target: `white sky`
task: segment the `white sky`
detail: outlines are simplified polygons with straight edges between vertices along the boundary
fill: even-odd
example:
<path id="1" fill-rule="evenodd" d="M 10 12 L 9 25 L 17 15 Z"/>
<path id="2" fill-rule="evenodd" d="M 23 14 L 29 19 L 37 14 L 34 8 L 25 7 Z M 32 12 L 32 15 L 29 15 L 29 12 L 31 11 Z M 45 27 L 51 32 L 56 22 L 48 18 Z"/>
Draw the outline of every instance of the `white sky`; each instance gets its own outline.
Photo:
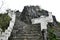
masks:
<path id="1" fill-rule="evenodd" d="M 59 21 L 60 23 L 60 0 L 5 0 L 4 3 L 3 7 L 2 8 L 1 10 L 0 8 L 0 12 L 4 11 L 9 8 L 13 10 L 17 9 L 18 10 L 22 11 L 24 6 L 27 5 L 38 5 L 42 8 L 49 11 L 49 12 L 53 12 L 51 13 L 56 16 L 57 21 Z M 1 0 L 0 1 L 0 7 L 1 5 Z"/>

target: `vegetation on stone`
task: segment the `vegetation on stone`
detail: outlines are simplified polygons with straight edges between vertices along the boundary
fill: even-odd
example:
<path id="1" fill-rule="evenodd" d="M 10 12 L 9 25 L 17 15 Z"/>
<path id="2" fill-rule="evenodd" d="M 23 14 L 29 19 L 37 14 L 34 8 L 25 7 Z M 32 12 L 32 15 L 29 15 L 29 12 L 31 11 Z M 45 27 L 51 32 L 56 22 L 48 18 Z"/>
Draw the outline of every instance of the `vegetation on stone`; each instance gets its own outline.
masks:
<path id="1" fill-rule="evenodd" d="M 49 28 L 48 33 L 48 39 L 51 40 L 57 40 L 56 37 L 55 33 L 54 35 L 54 30 L 51 26 L 51 28 Z"/>
<path id="2" fill-rule="evenodd" d="M 60 38 L 60 36 L 56 34 L 59 34 L 60 30 L 59 32 L 60 28 L 60 23 L 58 21 L 56 25 L 56 26 L 52 24 L 47 24 L 51 27 L 48 27 L 48 40 L 56 40 L 60 40 L 60 39 L 58 39 L 58 36 Z M 58 28 L 59 28 L 59 29 L 58 30 Z"/>
<path id="3" fill-rule="evenodd" d="M 0 28 L 3 30 L 1 31 L 5 31 L 8 27 L 11 19 L 8 15 L 7 13 L 3 14 L 0 14 Z"/>

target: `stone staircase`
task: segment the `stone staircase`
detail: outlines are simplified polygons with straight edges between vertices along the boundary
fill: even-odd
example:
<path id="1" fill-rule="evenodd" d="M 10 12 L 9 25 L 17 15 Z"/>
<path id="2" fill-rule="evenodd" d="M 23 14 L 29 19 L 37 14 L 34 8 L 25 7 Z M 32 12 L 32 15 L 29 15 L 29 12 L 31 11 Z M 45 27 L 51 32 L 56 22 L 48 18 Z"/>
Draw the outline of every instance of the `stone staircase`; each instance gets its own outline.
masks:
<path id="1" fill-rule="evenodd" d="M 44 10 L 39 10 L 41 9 L 37 6 L 29 6 L 31 7 L 26 6 L 26 8 L 25 6 L 22 12 L 17 11 L 16 14 L 16 18 L 14 27 L 12 32 L 11 35 L 8 40 L 43 40 L 41 32 L 40 24 L 34 24 L 34 26 L 31 22 L 32 17 L 33 18 L 37 18 L 41 16 L 42 15 L 48 16 L 48 11 Z M 54 15 L 53 17 L 54 23 L 53 21 L 52 26 L 55 25 L 53 26 L 57 26 L 55 22 L 56 22 Z M 60 40 L 60 38 L 58 38 L 59 40 Z"/>
<path id="2" fill-rule="evenodd" d="M 42 37 L 40 29 L 40 24 L 33 25 L 28 23 L 28 24 L 23 21 L 20 20 L 21 17 L 20 16 L 21 13 L 19 12 L 17 13 L 16 14 L 16 18 L 14 27 L 12 32 L 11 35 L 8 40 L 42 40 Z"/>
<path id="3" fill-rule="evenodd" d="M 26 24 L 23 22 L 19 20 L 17 20 L 14 27 L 10 37 L 9 36 L 9 40 L 40 40 L 42 38 L 41 34 L 42 33 L 38 31 L 41 29 L 37 29 L 37 28 L 36 26 L 34 30 L 32 26 L 31 28 L 31 26 Z M 35 26 L 35 25 L 34 24 L 34 26 Z"/>

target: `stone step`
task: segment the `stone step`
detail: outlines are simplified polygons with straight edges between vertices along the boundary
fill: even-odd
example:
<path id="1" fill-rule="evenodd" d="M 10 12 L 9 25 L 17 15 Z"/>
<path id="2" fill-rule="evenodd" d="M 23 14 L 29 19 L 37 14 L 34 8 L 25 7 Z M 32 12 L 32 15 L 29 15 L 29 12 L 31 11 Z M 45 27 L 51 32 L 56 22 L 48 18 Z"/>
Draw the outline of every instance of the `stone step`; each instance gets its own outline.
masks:
<path id="1" fill-rule="evenodd" d="M 36 40 L 41 38 L 43 37 L 39 34 L 35 35 L 37 34 L 18 34 L 15 36 L 9 38 L 12 40 L 26 40 L 24 39 L 29 40 L 29 39 L 32 40 Z"/>
<path id="2" fill-rule="evenodd" d="M 33 37 L 35 36 L 31 37 L 21 36 L 23 37 L 10 37 L 15 39 L 19 38 L 17 39 L 24 38 L 24 39 L 27 38 L 41 38 L 39 36 Z"/>
<path id="3" fill-rule="evenodd" d="M 9 39 L 12 40 L 42 40 L 42 38 L 28 38 L 30 39 L 26 38 L 18 38 L 14 39 Z"/>
<path id="4" fill-rule="evenodd" d="M 29 34 L 19 33 L 21 34 L 17 33 L 16 34 L 12 34 L 14 35 L 18 36 L 16 35 L 20 36 L 18 35 L 26 36 L 24 35 L 29 36 L 27 35 L 34 36 L 40 36 L 42 34 L 36 34 L 38 33 L 34 34 L 33 32 L 33 34 Z"/>
<path id="5" fill-rule="evenodd" d="M 17 34 L 20 35 L 28 35 L 26 36 L 31 35 L 41 35 L 39 34 Z"/>

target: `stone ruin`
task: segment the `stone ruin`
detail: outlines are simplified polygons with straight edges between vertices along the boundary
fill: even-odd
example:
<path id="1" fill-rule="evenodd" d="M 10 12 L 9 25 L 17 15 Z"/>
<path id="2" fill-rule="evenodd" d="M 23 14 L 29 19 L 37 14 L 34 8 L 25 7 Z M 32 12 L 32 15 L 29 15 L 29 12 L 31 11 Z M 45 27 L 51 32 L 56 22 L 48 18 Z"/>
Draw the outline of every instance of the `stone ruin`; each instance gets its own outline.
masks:
<path id="1" fill-rule="evenodd" d="M 50 13 L 46 10 L 42 9 L 38 6 L 25 6 L 22 12 L 18 11 L 20 10 L 14 11 L 14 12 L 16 16 L 15 21 L 15 25 L 14 23 L 13 29 L 11 33 L 9 38 L 7 39 L 10 40 L 43 40 L 43 36 L 41 32 L 41 26 L 40 25 L 42 24 L 37 23 L 39 24 L 32 24 L 31 19 L 38 18 L 42 16 L 42 15 L 47 17 L 48 16 L 50 15 L 47 13 Z M 48 23 L 47 27 L 49 30 L 50 26 L 52 26 L 57 29 L 57 28 L 60 28 L 57 21 L 56 20 L 55 16 L 53 15 L 52 14 L 53 20 L 53 22 L 52 23 Z M 57 34 L 60 34 L 60 33 L 59 29 L 57 30 L 55 30 L 54 33 L 55 34 L 57 35 L 57 39 L 59 39 L 60 36 Z M 11 13 L 11 12 L 10 11 L 10 13 Z"/>
<path id="2" fill-rule="evenodd" d="M 10 37 L 9 36 L 9 40 L 43 40 L 43 36 L 41 32 L 41 28 L 39 23 L 37 24 L 32 24 L 31 19 L 35 18 L 39 18 L 41 15 L 45 16 L 49 16 L 48 13 L 50 13 L 46 10 L 42 9 L 38 6 L 25 6 L 22 12 L 18 12 L 20 11 L 18 10 L 14 13 L 16 13 L 16 17 L 15 24 L 13 28 L 13 30 Z M 57 28 L 60 27 L 58 25 L 58 21 L 57 23 L 56 19 L 54 15 L 52 15 L 53 19 L 53 22 L 51 23 L 47 23 L 49 24 L 47 25 L 49 30 L 50 25 L 55 26 L 53 27 Z M 55 30 L 55 34 L 58 34 L 60 33 L 56 31 Z M 57 32 L 58 33 L 56 33 L 56 32 Z M 57 26 L 58 26 L 58 27 L 57 27 Z"/>

